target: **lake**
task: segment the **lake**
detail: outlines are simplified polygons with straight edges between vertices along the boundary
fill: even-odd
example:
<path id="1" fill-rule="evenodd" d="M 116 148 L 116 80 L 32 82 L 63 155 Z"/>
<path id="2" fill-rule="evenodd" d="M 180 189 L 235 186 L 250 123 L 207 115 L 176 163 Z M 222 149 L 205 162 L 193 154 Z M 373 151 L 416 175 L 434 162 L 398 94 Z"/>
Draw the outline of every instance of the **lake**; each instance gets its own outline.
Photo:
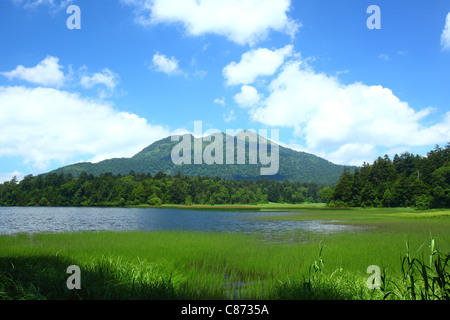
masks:
<path id="1" fill-rule="evenodd" d="M 146 208 L 81 208 L 63 207 L 59 208 L 49 207 L 0 207 L 0 234 L 7 235 L 22 233 L 48 233 L 90 231 L 142 231 L 171 230 L 221 232 L 263 233 L 277 233 L 296 230 L 305 231 L 310 231 L 327 234 L 351 230 L 358 228 L 353 226 L 331 224 L 318 221 L 268 221 L 253 219 L 266 215 L 274 215 L 278 212 L 216 211 Z"/>

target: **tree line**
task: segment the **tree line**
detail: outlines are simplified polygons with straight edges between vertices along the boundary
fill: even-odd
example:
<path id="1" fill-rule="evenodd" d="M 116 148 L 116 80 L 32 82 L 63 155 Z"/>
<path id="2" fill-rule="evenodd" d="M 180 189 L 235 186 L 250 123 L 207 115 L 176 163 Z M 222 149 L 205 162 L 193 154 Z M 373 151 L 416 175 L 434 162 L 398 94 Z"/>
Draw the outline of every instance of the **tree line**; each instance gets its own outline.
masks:
<path id="1" fill-rule="evenodd" d="M 284 203 L 325 202 L 331 195 L 322 194 L 323 188 L 317 184 L 292 182 L 286 180 L 282 182 L 267 179 L 247 180 L 225 180 L 218 177 L 191 177 L 179 173 L 172 176 L 159 172 L 153 176 L 149 174 L 139 174 L 132 172 L 127 175 L 104 173 L 97 176 L 83 172 L 75 179 L 71 174 L 55 173 L 35 176 L 29 175 L 19 182 L 15 178 L 0 185 L 0 206 L 110 206 L 178 204 L 190 205 L 195 204 L 259 204 L 271 202 Z"/>
<path id="2" fill-rule="evenodd" d="M 443 148 L 438 145 L 424 157 L 406 152 L 400 155 L 395 155 L 392 160 L 387 155 L 380 157 L 371 165 L 364 163 L 362 167 L 357 169 L 352 173 L 346 168 L 333 190 L 329 205 L 334 206 L 367 207 L 415 207 L 419 209 L 440 208 L 450 208 L 450 143 Z"/>
<path id="3" fill-rule="evenodd" d="M 217 177 L 197 176 L 193 177 L 181 174 L 169 175 L 159 172 L 154 175 L 131 172 L 127 175 L 104 173 L 98 175 L 88 174 L 84 171 L 77 177 L 62 172 L 35 176 L 29 175 L 19 182 L 14 178 L 0 185 L 0 206 L 110 206 L 180 204 L 188 205 L 197 204 L 246 204 L 285 203 L 298 204 L 308 202 L 325 202 L 334 207 L 415 207 L 419 209 L 440 208 L 450 208 L 450 143 L 443 148 L 437 146 L 424 157 L 406 152 L 400 155 L 395 155 L 392 160 L 387 155 L 380 157 L 371 165 L 366 163 L 352 171 L 346 167 L 335 187 L 324 186 L 314 183 L 300 183 L 287 180 L 279 181 L 266 179 L 230 180 Z"/>

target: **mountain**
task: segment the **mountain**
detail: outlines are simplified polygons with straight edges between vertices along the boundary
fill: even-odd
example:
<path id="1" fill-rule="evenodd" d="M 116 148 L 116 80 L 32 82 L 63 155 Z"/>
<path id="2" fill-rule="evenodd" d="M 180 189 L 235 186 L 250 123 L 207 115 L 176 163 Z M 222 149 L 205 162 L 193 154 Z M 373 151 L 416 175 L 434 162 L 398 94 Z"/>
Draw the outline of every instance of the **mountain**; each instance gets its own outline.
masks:
<path id="1" fill-rule="evenodd" d="M 344 166 L 334 164 L 324 159 L 314 155 L 279 146 L 279 171 L 274 175 L 261 175 L 261 167 L 270 167 L 270 164 L 262 166 L 258 159 L 258 164 L 248 164 L 249 158 L 248 140 L 245 144 L 245 154 L 246 164 L 226 164 L 226 135 L 223 133 L 223 164 L 194 164 L 194 152 L 195 140 L 200 141 L 191 135 L 186 135 L 186 142 L 190 143 L 192 164 L 174 164 L 171 157 L 172 150 L 184 140 L 172 141 L 170 136 L 148 146 L 131 158 L 116 158 L 94 163 L 87 162 L 70 165 L 56 169 L 51 173 L 60 173 L 71 174 L 76 177 L 84 171 L 89 174 L 98 175 L 105 173 L 120 174 L 125 175 L 133 171 L 137 173 L 149 173 L 153 175 L 160 171 L 173 176 L 179 172 L 188 176 L 216 176 L 226 179 L 236 180 L 266 178 L 281 181 L 286 179 L 297 182 L 312 182 L 324 185 L 335 185 L 344 170 Z M 240 149 L 242 152 L 242 145 L 238 145 L 238 138 L 233 136 L 235 160 Z M 211 146 L 207 150 L 211 155 L 211 147 L 215 140 L 208 141 L 204 138 L 202 145 L 202 151 Z M 269 156 L 271 148 L 268 144 Z M 255 135 L 259 140 L 259 135 Z"/>

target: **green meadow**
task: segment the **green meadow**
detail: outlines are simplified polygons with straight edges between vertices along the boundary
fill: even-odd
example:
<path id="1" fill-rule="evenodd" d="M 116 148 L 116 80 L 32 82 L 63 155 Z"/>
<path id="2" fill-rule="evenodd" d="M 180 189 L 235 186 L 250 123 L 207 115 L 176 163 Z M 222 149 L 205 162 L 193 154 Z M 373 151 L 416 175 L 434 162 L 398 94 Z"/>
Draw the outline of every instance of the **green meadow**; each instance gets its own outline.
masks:
<path id="1" fill-rule="evenodd" d="M 448 254 L 450 250 L 450 210 L 417 211 L 413 209 L 380 208 L 376 209 L 334 209 L 322 207 L 296 208 L 287 206 L 284 213 L 264 215 L 260 219 L 283 220 L 321 220 L 327 223 L 353 225 L 363 228 L 328 235 L 298 231 L 270 235 L 171 231 L 143 232 L 90 232 L 0 236 L 0 299 L 237 299 L 359 299 L 449 299 L 450 286 Z M 81 271 L 81 290 L 69 290 L 65 284 L 69 275 L 65 272 L 69 265 L 78 265 Z M 368 266 L 377 265 L 381 271 L 379 279 L 380 288 L 368 288 L 367 281 L 372 274 L 367 272 Z M 261 206 L 259 211 L 284 209 Z"/>

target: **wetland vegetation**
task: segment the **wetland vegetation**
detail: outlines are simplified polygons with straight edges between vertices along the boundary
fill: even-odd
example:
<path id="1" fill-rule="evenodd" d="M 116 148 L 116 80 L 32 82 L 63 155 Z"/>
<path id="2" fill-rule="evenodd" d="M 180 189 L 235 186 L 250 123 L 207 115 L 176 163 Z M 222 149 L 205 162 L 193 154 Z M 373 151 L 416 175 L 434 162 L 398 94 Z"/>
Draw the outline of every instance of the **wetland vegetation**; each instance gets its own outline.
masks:
<path id="1" fill-rule="evenodd" d="M 276 242 L 259 234 L 177 231 L 76 232 L 4 235 L 0 237 L 0 298 L 5 299 L 247 299 L 421 299 L 448 299 L 449 288 L 450 210 L 416 211 L 412 209 L 340 209 L 319 208 L 274 215 L 264 215 L 260 219 L 303 220 L 319 219 L 329 222 L 371 226 L 363 231 L 328 234 L 300 231 L 290 231 L 277 235 Z M 70 265 L 78 265 L 81 270 L 81 290 L 68 290 L 66 268 Z M 369 289 L 367 267 L 377 265 L 382 270 L 381 289 Z"/>

